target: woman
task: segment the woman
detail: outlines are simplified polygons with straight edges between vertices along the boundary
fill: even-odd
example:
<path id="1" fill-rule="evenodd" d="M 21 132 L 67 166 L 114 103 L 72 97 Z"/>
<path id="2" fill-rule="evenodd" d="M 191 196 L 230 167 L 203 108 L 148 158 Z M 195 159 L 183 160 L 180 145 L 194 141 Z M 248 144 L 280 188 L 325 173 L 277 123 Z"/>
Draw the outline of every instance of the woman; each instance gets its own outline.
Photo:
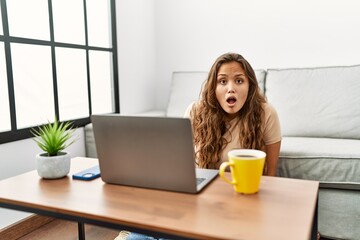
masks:
<path id="1" fill-rule="evenodd" d="M 194 135 L 194 143 L 196 151 L 196 157 L 198 166 L 202 168 L 212 168 L 217 169 L 223 161 L 227 161 L 227 152 L 234 148 L 245 148 L 260 149 L 266 152 L 266 166 L 264 174 L 271 176 L 275 176 L 280 147 L 281 139 L 280 124 L 275 110 L 267 103 L 265 98 L 260 92 L 254 71 L 250 65 L 241 55 L 233 53 L 228 53 L 219 57 L 211 68 L 208 78 L 204 85 L 199 102 L 191 104 L 184 115 L 191 118 Z M 119 235 L 115 240 L 126 239 L 155 239 L 153 237 L 131 232 L 121 231 Z"/>
<path id="2" fill-rule="evenodd" d="M 234 53 L 226 53 L 218 58 L 211 68 L 207 79 L 204 84 L 200 99 L 197 103 L 190 104 L 184 116 L 191 118 L 194 135 L 194 142 L 198 167 L 217 169 L 223 161 L 227 161 L 227 152 L 232 149 L 238 148 L 257 149 L 265 151 L 267 155 L 266 160 L 266 165 L 264 171 L 264 175 L 275 176 L 276 172 L 281 142 L 281 135 L 279 119 L 275 110 L 272 106 L 268 104 L 265 97 L 261 94 L 254 71 L 249 63 L 241 55 Z"/>

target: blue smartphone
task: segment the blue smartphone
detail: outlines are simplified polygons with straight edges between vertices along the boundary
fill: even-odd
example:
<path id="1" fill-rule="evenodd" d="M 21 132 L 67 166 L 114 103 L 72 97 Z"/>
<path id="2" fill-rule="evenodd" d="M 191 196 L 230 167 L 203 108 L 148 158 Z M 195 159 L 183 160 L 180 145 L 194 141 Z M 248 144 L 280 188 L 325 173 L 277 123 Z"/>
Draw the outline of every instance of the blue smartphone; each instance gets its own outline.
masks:
<path id="1" fill-rule="evenodd" d="M 92 167 L 77 173 L 73 174 L 72 177 L 74 179 L 80 180 L 84 180 L 86 181 L 94 179 L 100 177 L 100 172 L 99 165 L 97 165 Z"/>

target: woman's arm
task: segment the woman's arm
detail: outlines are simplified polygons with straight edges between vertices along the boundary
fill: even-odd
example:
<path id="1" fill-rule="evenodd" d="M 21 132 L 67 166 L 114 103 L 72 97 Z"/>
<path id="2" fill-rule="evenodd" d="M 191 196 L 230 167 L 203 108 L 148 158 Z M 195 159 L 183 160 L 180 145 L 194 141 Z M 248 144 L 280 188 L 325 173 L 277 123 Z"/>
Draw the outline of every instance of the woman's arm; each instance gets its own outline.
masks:
<path id="1" fill-rule="evenodd" d="M 267 165 L 266 171 L 264 174 L 264 175 L 271 176 L 276 176 L 277 166 L 279 155 L 281 143 L 281 141 L 280 141 L 273 144 L 267 145 L 265 146 L 266 158 L 266 167 Z"/>

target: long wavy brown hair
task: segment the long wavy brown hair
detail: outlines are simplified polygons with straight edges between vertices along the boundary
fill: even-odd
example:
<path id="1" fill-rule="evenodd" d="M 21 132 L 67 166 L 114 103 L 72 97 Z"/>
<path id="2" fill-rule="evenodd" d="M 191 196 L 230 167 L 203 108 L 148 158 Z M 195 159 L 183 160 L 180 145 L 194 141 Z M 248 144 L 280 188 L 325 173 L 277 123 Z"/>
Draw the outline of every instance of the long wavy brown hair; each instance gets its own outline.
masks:
<path id="1" fill-rule="evenodd" d="M 264 112 L 263 105 L 266 101 L 259 88 L 255 73 L 248 61 L 238 54 L 234 53 L 226 53 L 217 58 L 210 70 L 207 80 L 203 83 L 202 90 L 199 102 L 193 106 L 191 113 L 192 122 L 192 126 L 194 134 L 194 144 L 196 148 L 197 165 L 201 168 L 206 168 L 215 169 L 221 160 L 221 153 L 228 143 L 223 136 L 229 127 L 228 120 L 226 120 L 226 113 L 217 100 L 215 91 L 217 84 L 217 77 L 219 69 L 223 63 L 236 62 L 241 64 L 249 80 L 249 87 L 248 96 L 244 105 L 238 113 L 238 121 L 237 126 L 240 130 L 240 135 L 239 137 L 242 148 L 253 149 L 261 149 L 264 145 L 262 124 Z"/>

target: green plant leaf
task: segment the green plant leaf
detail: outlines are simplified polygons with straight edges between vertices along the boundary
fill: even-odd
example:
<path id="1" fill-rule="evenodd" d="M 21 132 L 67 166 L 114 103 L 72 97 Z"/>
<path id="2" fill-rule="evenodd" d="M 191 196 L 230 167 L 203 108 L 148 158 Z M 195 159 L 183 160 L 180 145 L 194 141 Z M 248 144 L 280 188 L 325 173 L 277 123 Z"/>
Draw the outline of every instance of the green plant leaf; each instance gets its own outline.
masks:
<path id="1" fill-rule="evenodd" d="M 48 124 L 42 126 L 37 129 L 30 129 L 31 133 L 35 136 L 34 140 L 40 148 L 50 156 L 54 156 L 75 142 L 76 139 L 73 139 L 70 141 L 75 130 L 72 126 L 73 122 L 61 122 L 60 124 L 56 118 L 52 125 L 49 121 Z"/>

